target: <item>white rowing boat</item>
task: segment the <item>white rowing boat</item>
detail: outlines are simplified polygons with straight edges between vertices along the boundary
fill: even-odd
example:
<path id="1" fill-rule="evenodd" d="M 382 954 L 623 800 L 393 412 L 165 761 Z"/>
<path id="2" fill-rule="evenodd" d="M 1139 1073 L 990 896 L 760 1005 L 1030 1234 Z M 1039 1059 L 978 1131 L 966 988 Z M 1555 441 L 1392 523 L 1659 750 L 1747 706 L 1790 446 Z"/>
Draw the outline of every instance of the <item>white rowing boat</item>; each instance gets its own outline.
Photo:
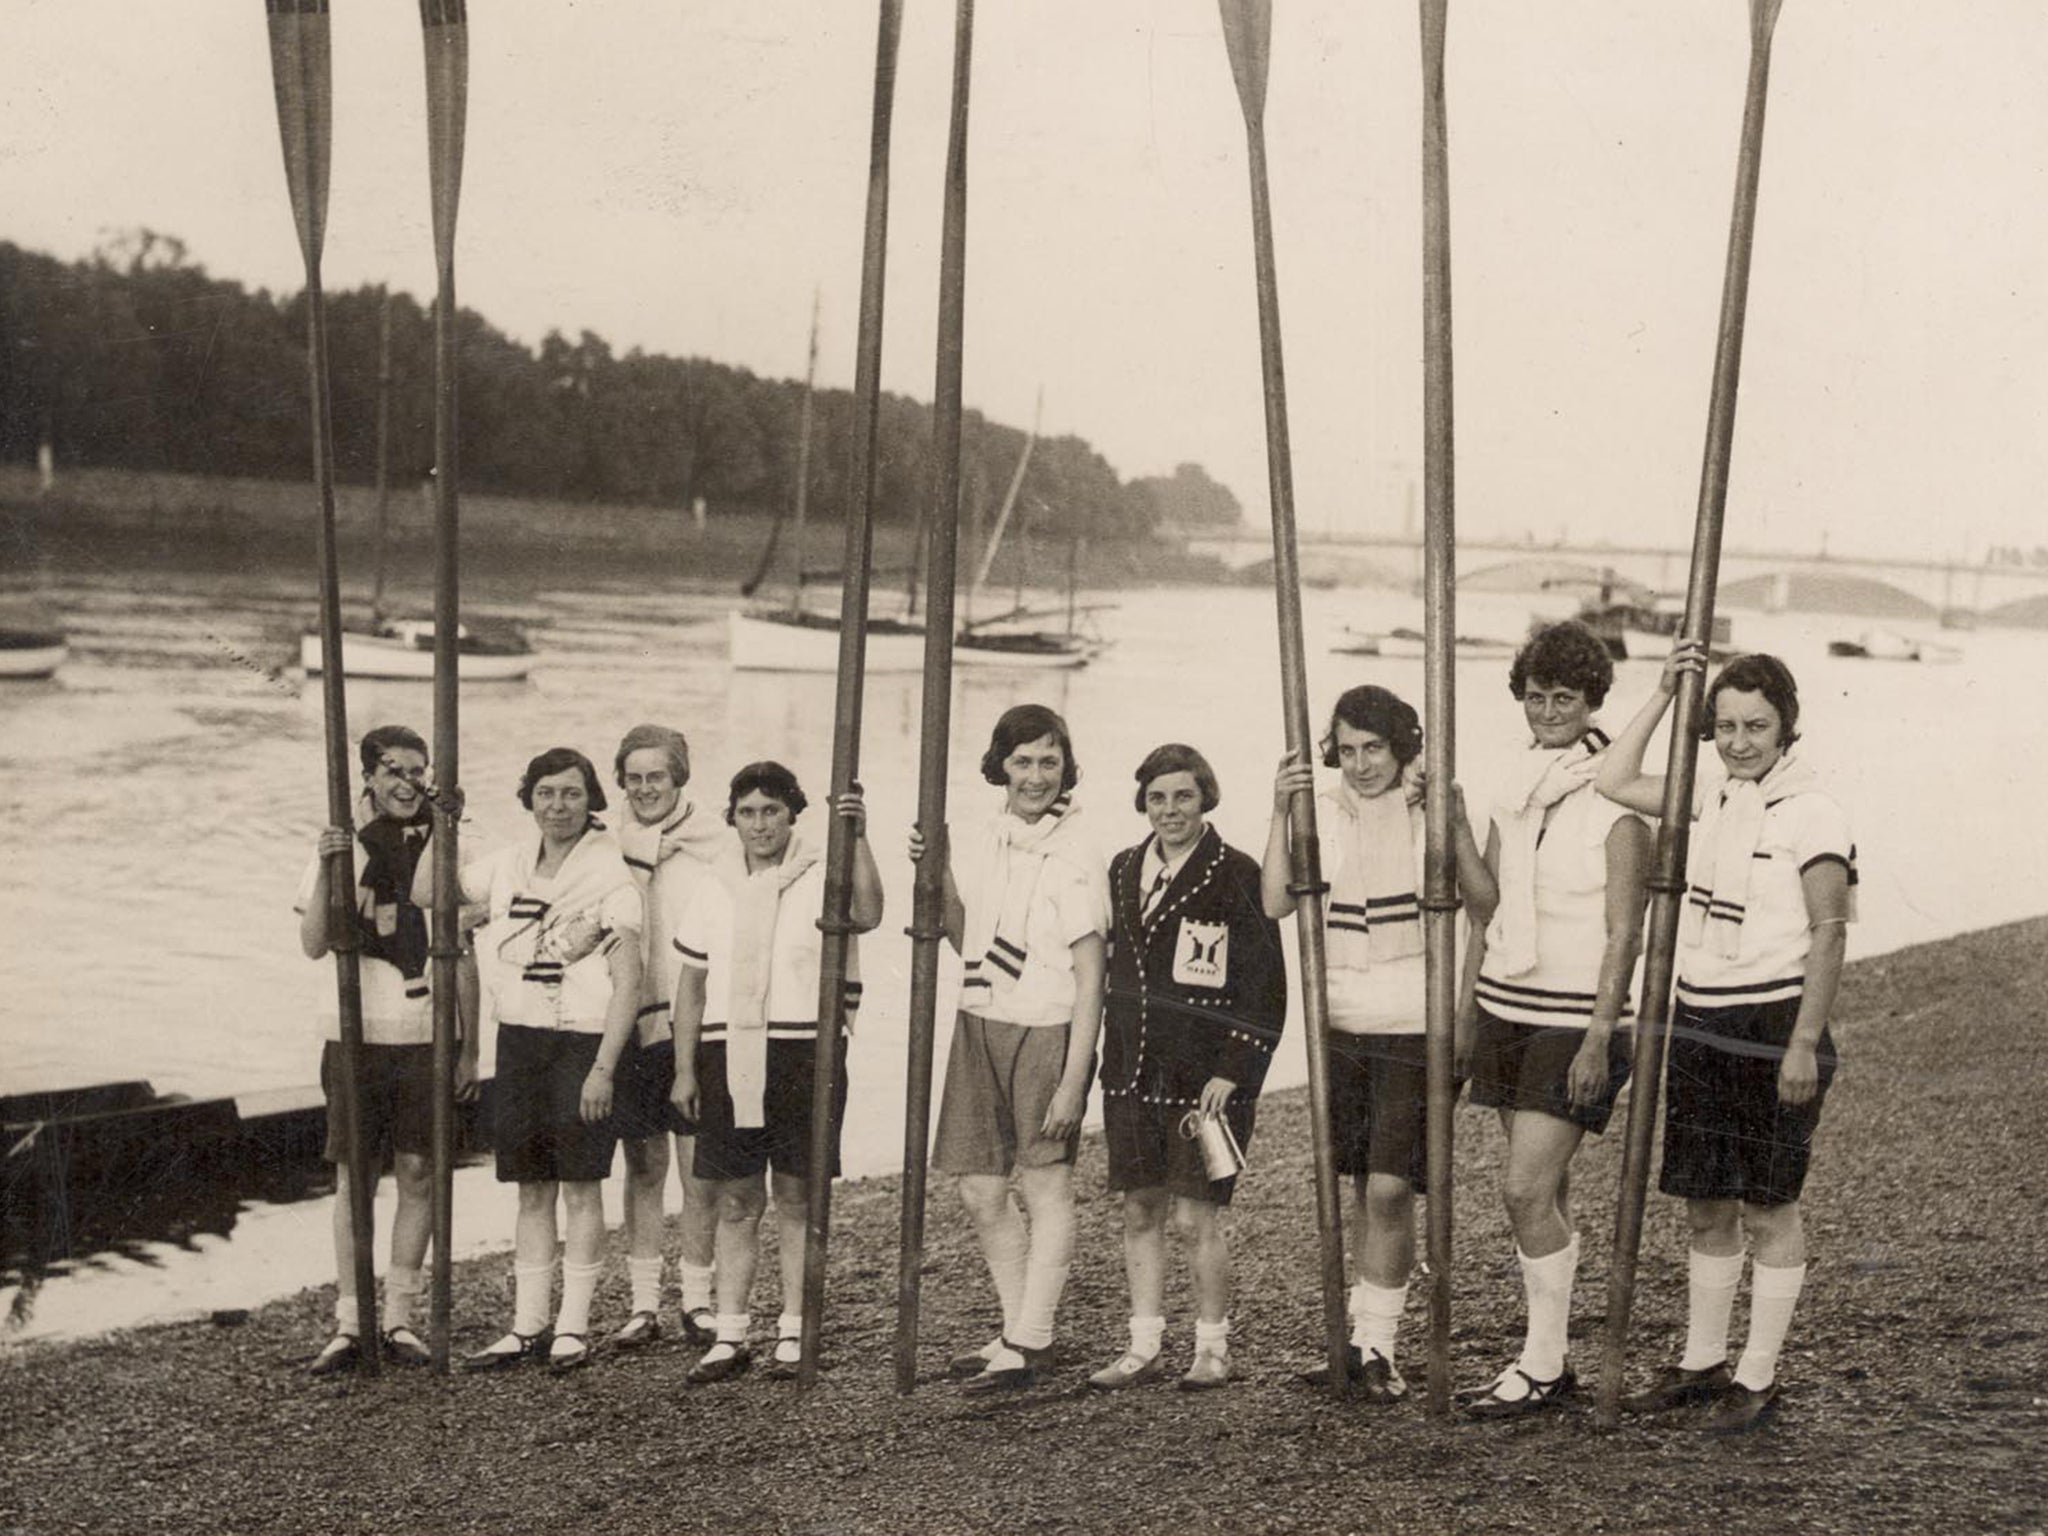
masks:
<path id="1" fill-rule="evenodd" d="M 351 678 L 425 681 L 433 678 L 435 626 L 431 620 L 400 620 L 383 623 L 372 630 L 346 629 L 342 638 L 343 675 Z M 465 682 L 516 681 L 526 678 L 537 657 L 525 638 L 515 633 L 478 635 L 463 627 L 458 632 L 458 676 Z M 323 672 L 324 652 L 319 632 L 307 631 L 301 635 L 300 662 L 309 677 Z"/>

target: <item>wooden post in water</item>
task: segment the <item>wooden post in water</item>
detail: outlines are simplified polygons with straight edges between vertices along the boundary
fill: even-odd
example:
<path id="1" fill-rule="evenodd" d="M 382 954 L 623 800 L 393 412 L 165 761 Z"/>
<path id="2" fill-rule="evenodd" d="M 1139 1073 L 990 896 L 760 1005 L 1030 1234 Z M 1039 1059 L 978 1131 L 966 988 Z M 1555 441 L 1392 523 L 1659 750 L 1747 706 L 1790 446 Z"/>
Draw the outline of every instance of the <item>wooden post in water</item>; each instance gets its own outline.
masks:
<path id="1" fill-rule="evenodd" d="M 1453 350 L 1447 121 L 1444 69 L 1448 0 L 1420 0 L 1423 71 L 1423 163 L 1425 500 L 1424 509 L 1425 703 L 1425 883 L 1427 1127 L 1427 1243 L 1430 1337 L 1427 1401 L 1432 1415 L 1449 1413 L 1451 1279 L 1453 1256 L 1453 1112 L 1455 1100 L 1454 1021 L 1457 988 L 1456 927 L 1459 903 L 1453 849 L 1455 574 Z"/>
<path id="2" fill-rule="evenodd" d="M 288 190 L 305 271 L 312 454 L 318 505 L 317 547 L 328 816 L 331 826 L 354 826 L 336 547 L 326 321 L 321 275 L 330 164 L 332 95 L 329 17 L 326 0 L 266 0 L 273 82 Z M 336 963 L 341 1064 L 340 1107 L 345 1136 L 360 1332 L 359 1371 L 378 1375 L 381 1355 L 374 1278 L 371 1176 L 360 1134 L 360 1094 L 363 1042 L 353 846 L 336 853 L 327 866 L 330 940 Z"/>
<path id="3" fill-rule="evenodd" d="M 940 947 L 944 939 L 944 877 L 949 855 L 946 833 L 952 663 L 960 502 L 968 131 L 974 0 L 956 0 L 956 40 L 943 217 L 934 409 L 934 481 L 927 535 L 928 604 L 924 651 L 918 823 L 925 849 L 914 876 L 913 940 L 895 1356 L 897 1391 L 908 1394 L 915 1386 Z"/>
<path id="4" fill-rule="evenodd" d="M 433 1030 L 433 1176 L 432 1223 L 435 1258 L 430 1317 L 431 1350 L 437 1370 L 449 1370 L 452 1281 L 452 1230 L 458 971 L 461 952 L 459 830 L 459 562 L 458 321 L 454 272 L 454 245 L 465 138 L 468 67 L 466 0 L 420 0 L 426 77 L 431 206 L 438 285 L 435 307 L 435 489 L 434 732 L 432 986 Z"/>
<path id="5" fill-rule="evenodd" d="M 866 628 L 869 595 L 884 302 L 891 123 L 902 0 L 880 0 L 858 331 L 852 451 L 849 468 L 831 787 L 834 800 L 853 789 L 858 773 Z M 831 1191 L 832 1103 L 846 1010 L 845 975 L 851 931 L 850 913 L 854 841 L 844 820 L 830 811 L 823 910 L 820 989 L 808 1184 L 802 1337 L 798 1384 L 807 1390 L 816 1380 L 827 1267 Z"/>
<path id="6" fill-rule="evenodd" d="M 1626 1347 L 1651 1157 L 1668 1040 L 1678 923 L 1683 896 L 1704 679 L 1688 672 L 1679 686 L 1671 722 L 1663 806 L 1656 839 L 1648 936 L 1612 1256 L 1601 1374 L 1596 1398 L 1596 1422 L 1604 1429 L 1617 1425 L 1626 1364 Z M 1783 0 L 1750 0 L 1751 49 L 1683 634 L 1704 646 L 1711 637 L 1733 438 L 1759 184 L 1772 37 Z"/>
<path id="7" fill-rule="evenodd" d="M 1247 133 L 1269 468 L 1269 482 L 1284 719 L 1288 751 L 1305 764 L 1313 761 L 1314 742 L 1309 719 L 1282 342 L 1263 126 L 1271 31 L 1271 0 L 1219 0 L 1224 35 Z M 1329 1121 L 1328 1013 L 1326 982 L 1324 902 L 1313 793 L 1298 795 L 1290 812 L 1290 845 L 1306 1031 L 1310 1114 L 1321 1252 L 1324 1329 L 1329 1379 L 1341 1395 L 1349 1389 L 1342 1218 Z"/>

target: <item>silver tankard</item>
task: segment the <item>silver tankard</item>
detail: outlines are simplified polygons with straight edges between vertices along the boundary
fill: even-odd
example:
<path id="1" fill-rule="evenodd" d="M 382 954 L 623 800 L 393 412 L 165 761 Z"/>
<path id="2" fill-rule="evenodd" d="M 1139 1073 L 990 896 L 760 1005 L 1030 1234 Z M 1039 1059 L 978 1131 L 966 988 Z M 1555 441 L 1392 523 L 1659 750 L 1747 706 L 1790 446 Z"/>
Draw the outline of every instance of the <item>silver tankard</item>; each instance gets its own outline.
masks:
<path id="1" fill-rule="evenodd" d="M 1246 1166 L 1245 1155 L 1227 1119 L 1222 1115 L 1190 1110 L 1180 1122 L 1180 1134 L 1198 1144 L 1205 1172 L 1211 1182 L 1232 1178 Z"/>

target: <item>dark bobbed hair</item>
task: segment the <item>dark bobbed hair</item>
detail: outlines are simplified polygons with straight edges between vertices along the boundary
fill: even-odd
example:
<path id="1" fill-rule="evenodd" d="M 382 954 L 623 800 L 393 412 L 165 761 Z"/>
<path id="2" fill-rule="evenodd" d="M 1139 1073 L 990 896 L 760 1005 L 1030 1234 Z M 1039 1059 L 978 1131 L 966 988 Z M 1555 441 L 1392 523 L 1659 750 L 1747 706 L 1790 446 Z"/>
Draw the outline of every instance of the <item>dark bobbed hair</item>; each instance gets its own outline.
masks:
<path id="1" fill-rule="evenodd" d="M 1578 690 L 1593 709 L 1602 706 L 1614 677 L 1613 661 L 1607 647 L 1584 623 L 1571 618 L 1537 628 L 1518 651 L 1512 662 L 1509 677 L 1509 691 L 1518 702 L 1523 699 L 1530 681 Z"/>
<path id="2" fill-rule="evenodd" d="M 363 775 L 366 780 L 379 765 L 384 754 L 394 748 L 415 751 L 425 758 L 431 757 L 427 743 L 417 732 L 403 725 L 386 725 L 372 729 L 363 736 L 359 744 L 359 756 Z"/>
<path id="3" fill-rule="evenodd" d="M 679 788 L 687 784 L 690 776 L 690 764 L 687 740 L 681 732 L 666 727 L 650 724 L 639 724 L 630 729 L 621 740 L 614 759 L 615 780 L 623 789 L 626 758 L 634 751 L 652 748 L 660 749 L 665 753 L 671 778 Z"/>
<path id="4" fill-rule="evenodd" d="M 731 779 L 724 817 L 729 825 L 734 824 L 736 804 L 748 794 L 757 791 L 786 805 L 793 823 L 807 806 L 808 800 L 791 770 L 776 761 L 764 760 L 743 766 Z"/>
<path id="5" fill-rule="evenodd" d="M 1727 663 L 1708 687 L 1698 729 L 1701 741 L 1713 741 L 1716 706 L 1719 695 L 1726 689 L 1759 693 L 1777 712 L 1781 721 L 1782 746 L 1788 748 L 1798 739 L 1799 702 L 1796 682 L 1789 668 L 1777 657 L 1764 653 L 1752 653 L 1735 658 Z"/>
<path id="6" fill-rule="evenodd" d="M 1063 755 L 1061 791 L 1071 791 L 1077 785 L 1080 773 L 1066 722 L 1058 713 L 1043 705 L 1023 704 L 1007 709 L 997 721 L 980 765 L 984 780 L 993 786 L 1004 787 L 1008 781 L 1002 764 L 1018 747 L 1049 736 L 1057 740 Z"/>
<path id="7" fill-rule="evenodd" d="M 1220 805 L 1220 789 L 1213 768 L 1197 749 L 1181 743 L 1166 743 L 1155 748 L 1145 756 L 1134 775 L 1137 786 L 1134 801 L 1136 809 L 1142 814 L 1145 810 L 1146 791 L 1155 779 L 1175 772 L 1188 772 L 1193 775 L 1201 794 L 1201 809 L 1206 814 Z"/>
<path id="8" fill-rule="evenodd" d="M 597 771 L 591 761 L 578 750 L 568 747 L 554 747 L 531 759 L 524 771 L 518 789 L 518 797 L 523 807 L 532 810 L 534 786 L 542 779 L 574 769 L 579 770 L 584 780 L 590 810 L 594 812 L 604 810 L 608 804 Z"/>
<path id="9" fill-rule="evenodd" d="M 1422 751 L 1423 735 L 1420 720 L 1414 708 L 1389 690 L 1375 685 L 1359 685 L 1345 691 L 1337 700 L 1321 744 L 1323 766 L 1338 767 L 1337 727 L 1340 722 L 1359 730 L 1374 733 L 1388 742 L 1398 764 L 1405 769 Z"/>

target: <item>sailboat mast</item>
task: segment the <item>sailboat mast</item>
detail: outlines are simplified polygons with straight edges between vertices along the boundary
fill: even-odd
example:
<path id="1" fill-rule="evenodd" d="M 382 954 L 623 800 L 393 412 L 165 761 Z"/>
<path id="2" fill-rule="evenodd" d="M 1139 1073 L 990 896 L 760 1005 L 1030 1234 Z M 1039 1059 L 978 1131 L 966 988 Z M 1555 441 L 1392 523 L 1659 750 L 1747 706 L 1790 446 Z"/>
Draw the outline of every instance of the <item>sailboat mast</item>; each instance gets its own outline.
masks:
<path id="1" fill-rule="evenodd" d="M 815 382 L 818 356 L 821 289 L 814 286 L 813 307 L 809 337 L 805 387 L 800 409 L 798 453 L 794 509 L 794 538 L 796 577 L 791 606 L 793 612 L 802 608 L 805 558 L 805 542 Z"/>
<path id="2" fill-rule="evenodd" d="M 987 580 L 1023 483 L 1039 432 L 1042 417 L 1043 389 L 1041 384 L 1037 392 L 1031 430 L 1007 489 L 994 526 L 984 547 L 971 585 L 969 600 L 970 608 Z"/>

